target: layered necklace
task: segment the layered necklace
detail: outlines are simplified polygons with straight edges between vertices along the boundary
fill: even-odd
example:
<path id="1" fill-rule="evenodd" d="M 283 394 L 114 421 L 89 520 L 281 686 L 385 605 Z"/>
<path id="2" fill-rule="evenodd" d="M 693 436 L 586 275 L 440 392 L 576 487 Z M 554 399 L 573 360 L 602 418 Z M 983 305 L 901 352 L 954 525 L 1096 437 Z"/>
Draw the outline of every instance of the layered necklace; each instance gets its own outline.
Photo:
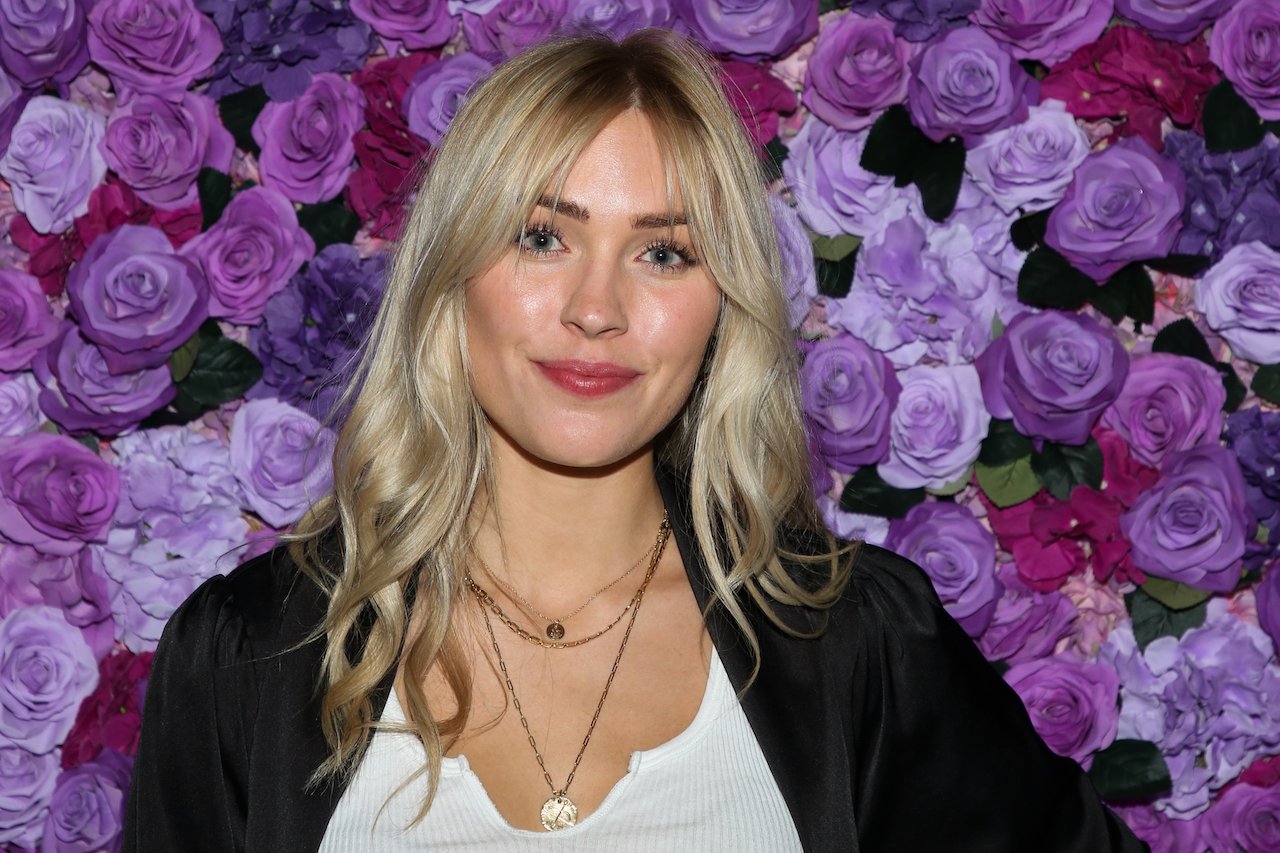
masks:
<path id="1" fill-rule="evenodd" d="M 656 540 L 648 552 L 650 559 L 646 574 L 621 615 L 602 631 L 582 640 L 571 643 L 549 643 L 520 627 L 504 613 L 494 599 L 467 574 L 465 580 L 479 603 L 485 626 L 508 692 L 551 794 L 544 802 L 540 810 L 540 821 L 546 830 L 552 831 L 572 826 L 577 822 L 578 808 L 568 794 L 615 677 L 632 630 L 645 592 L 655 572 L 671 532 L 668 516 L 664 513 Z M 519 700 L 490 619 L 491 611 L 514 631 L 526 639 L 548 648 L 564 648 L 582 644 L 607 631 L 629 611 L 630 616 L 618 650 L 584 738 L 563 786 L 557 788 L 547 769 Z"/>

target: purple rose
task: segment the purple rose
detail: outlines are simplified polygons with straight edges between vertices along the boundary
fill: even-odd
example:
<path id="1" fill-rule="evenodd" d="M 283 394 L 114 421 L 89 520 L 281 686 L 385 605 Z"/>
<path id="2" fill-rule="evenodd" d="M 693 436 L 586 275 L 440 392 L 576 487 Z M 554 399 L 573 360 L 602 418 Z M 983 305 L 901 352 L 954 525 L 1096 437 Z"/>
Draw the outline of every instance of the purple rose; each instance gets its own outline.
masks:
<path id="1" fill-rule="evenodd" d="M 833 535 L 845 541 L 862 541 L 881 546 L 887 538 L 890 525 L 889 519 L 879 516 L 845 512 L 840 509 L 839 501 L 825 495 L 820 495 L 817 500 L 819 511 L 826 525 Z"/>
<path id="2" fill-rule="evenodd" d="M 784 200 L 770 193 L 769 202 L 775 225 L 783 269 L 783 289 L 788 302 L 790 322 L 793 328 L 800 326 L 809 313 L 811 301 L 818 296 L 813 248 L 796 212 Z"/>
<path id="3" fill-rule="evenodd" d="M 1118 396 L 1129 371 L 1128 353 L 1113 334 L 1090 316 L 1058 311 L 1019 314 L 975 363 L 982 380 L 983 397 L 993 417 L 1013 420 L 1018 431 L 1033 438 L 1076 445 L 1084 444 L 1100 415 Z"/>
<path id="4" fill-rule="evenodd" d="M 231 468 L 243 488 L 247 506 L 274 527 L 280 528 L 297 521 L 308 508 L 328 490 L 331 484 L 331 457 L 334 434 L 312 417 L 278 400 L 264 399 L 247 402 L 236 412 L 231 433 Z"/>
<path id="5" fill-rule="evenodd" d="M 1272 0 L 1241 0 L 1215 22 L 1209 38 L 1210 56 L 1213 63 L 1220 68 L 1239 94 L 1266 120 L 1280 120 L 1280 10 Z"/>
<path id="6" fill-rule="evenodd" d="M 1039 592 L 1026 585 L 1020 577 L 1014 564 L 1007 563 L 997 566 L 995 576 L 1004 588 L 991 616 L 990 624 L 977 639 L 978 646 L 989 660 L 1003 660 L 1011 664 L 1043 658 L 1052 655 L 1059 641 L 1071 634 L 1079 613 L 1070 598 L 1058 591 Z"/>
<path id="7" fill-rule="evenodd" d="M 98 678 L 97 663 L 77 628 L 69 624 L 57 608 L 45 606 L 35 606 L 15 610 L 0 621 L 0 737 L 34 753 L 49 753 L 64 740 L 71 729 L 79 704 L 96 686 Z"/>
<path id="8" fill-rule="evenodd" d="M 983 0 L 970 19 L 998 41 L 1006 45 L 1016 59 L 1035 59 L 1051 66 L 1065 59 L 1077 49 L 1098 39 L 1112 16 L 1113 0 Z"/>
<path id="9" fill-rule="evenodd" d="M 892 522 L 884 547 L 917 563 L 928 575 L 945 609 L 971 637 L 978 637 L 988 626 L 1003 588 L 995 573 L 996 539 L 965 507 L 953 503 L 928 502 L 912 507 L 904 518 Z"/>
<path id="10" fill-rule="evenodd" d="M 116 435 L 134 429 L 151 413 L 165 406 L 174 398 L 176 391 L 169 368 L 166 364 L 124 373 L 112 373 L 102 349 L 88 341 L 70 320 L 65 320 L 57 338 L 34 363 L 34 372 L 42 387 L 39 399 L 41 408 L 50 419 L 72 434 L 96 433 L 103 435 Z"/>
<path id="11" fill-rule="evenodd" d="M 1195 308 L 1202 313 L 1206 323 L 1229 343 L 1235 357 L 1265 365 L 1280 363 L 1280 253 L 1261 242 L 1250 242 L 1234 246 L 1215 265 L 1205 272 L 1195 289 Z"/>
<path id="12" fill-rule="evenodd" d="M 209 287 L 209 314 L 240 324 L 257 324 L 269 298 L 284 287 L 301 266 L 315 253 L 315 242 L 298 224 L 295 210 L 289 200 L 274 190 L 263 187 L 254 187 L 236 194 L 213 226 L 184 245 L 180 253 L 196 260 L 204 271 Z"/>
<path id="13" fill-rule="evenodd" d="M 1280 648 L 1280 562 L 1272 565 L 1260 584 L 1254 588 L 1259 624 L 1271 638 L 1278 648 Z"/>
<path id="14" fill-rule="evenodd" d="M 894 178 L 874 174 L 861 168 L 860 161 L 869 131 L 854 132 L 840 131 L 811 116 L 805 122 L 798 134 L 787 143 L 789 155 L 783 164 L 783 174 L 795 200 L 800 217 L 817 233 L 827 236 L 846 234 L 866 235 L 883 226 L 882 222 L 898 218 L 906 209 L 906 192 L 894 186 Z"/>
<path id="15" fill-rule="evenodd" d="M 969 147 L 981 135 L 1022 122 L 1027 118 L 1029 106 L 1038 101 L 1038 83 L 1023 69 L 1009 52 L 982 29 L 969 27 L 953 30 L 930 44 L 911 61 L 912 76 L 909 84 L 907 105 L 915 125 L 933 140 L 940 141 L 953 134 L 962 136 Z"/>
<path id="16" fill-rule="evenodd" d="M 952 492 L 967 478 L 988 430 L 991 416 L 983 406 L 978 373 L 971 364 L 935 366 L 918 365 L 899 372 L 902 390 L 891 420 L 889 457 L 877 467 L 881 477 L 890 484 L 902 488 L 922 487 Z"/>
<path id="17" fill-rule="evenodd" d="M 891 415 L 898 402 L 901 387 L 887 359 L 861 341 L 845 333 L 817 342 L 805 358 L 801 371 L 802 404 L 811 424 L 814 443 L 831 465 L 839 471 L 852 472 L 862 465 L 875 463 L 885 458 L 889 443 L 888 426 Z"/>
<path id="18" fill-rule="evenodd" d="M 22 371 L 30 366 L 35 354 L 57 336 L 58 323 L 36 278 L 18 270 L 0 268 L 0 378 L 6 372 Z"/>
<path id="19" fill-rule="evenodd" d="M 405 95 L 403 107 L 409 129 L 435 147 L 439 144 L 445 132 L 475 84 L 493 70 L 493 65 L 474 53 L 463 53 L 424 65 L 416 74 Z"/>
<path id="20" fill-rule="evenodd" d="M 44 423 L 45 419 L 38 405 L 39 385 L 32 374 L 28 372 L 19 374 L 7 380 L 0 378 L 0 436 L 14 436 L 34 432 Z"/>
<path id="21" fill-rule="evenodd" d="M 1120 16 L 1136 23 L 1156 37 L 1183 43 L 1190 41 L 1238 0 L 1115 0 L 1115 12 Z"/>
<path id="22" fill-rule="evenodd" d="M 919 51 L 917 44 L 893 36 L 893 24 L 881 17 L 867 18 L 850 13 L 823 28 L 807 64 L 803 102 L 812 112 L 831 126 L 844 130 L 858 130 L 870 126 L 882 109 L 905 100 L 910 76 L 909 64 Z"/>
<path id="23" fill-rule="evenodd" d="M 409 50 L 428 49 L 444 46 L 458 31 L 458 21 L 440 0 L 351 0 L 350 7 L 355 16 L 369 25 L 380 35 L 387 47 L 387 56 L 395 56 L 400 45 Z"/>
<path id="24" fill-rule="evenodd" d="M 510 58 L 553 34 L 565 12 L 566 0 L 501 0 L 488 11 L 482 13 L 466 10 L 462 17 L 462 29 L 472 50 L 477 56 L 494 63 Z"/>
<path id="25" fill-rule="evenodd" d="M 42 853 L 80 853 L 90 851 L 112 851 L 120 848 L 124 823 L 124 806 L 128 794 L 133 761 L 114 749 L 104 749 L 96 758 L 63 773 L 58 777 L 44 831 Z"/>
<path id="26" fill-rule="evenodd" d="M 58 754 L 52 751 L 38 755 L 0 739 L 0 778 L 4 779 L 4 788 L 0 795 L 0 844 L 17 845 L 19 849 L 34 850 L 40 840 L 43 823 L 54 790 L 58 769 Z"/>
<path id="27" fill-rule="evenodd" d="M 747 61 L 757 61 L 784 56 L 819 33 L 817 4 L 803 0 L 672 0 L 678 16 L 691 29 L 694 36 L 711 52 L 731 55 Z"/>
<path id="28" fill-rule="evenodd" d="M 562 21 L 561 29 L 566 32 L 603 32 L 618 41 L 640 29 L 652 27 L 661 28 L 670 28 L 675 20 L 670 0 L 594 0 L 568 0 Z"/>
<path id="29" fill-rule="evenodd" d="M 978 6 L 979 0 L 853 0 L 849 7 L 856 13 L 869 17 L 877 12 L 895 22 L 895 33 L 913 42 L 926 42 L 945 30 L 966 24 L 966 19 Z"/>
<path id="30" fill-rule="evenodd" d="M 66 285 L 70 313 L 75 319 L 83 336 L 97 344 L 110 371 L 124 373 L 165 365 L 171 353 L 189 339 L 208 315 L 208 286 L 199 264 L 176 253 L 164 232 L 151 226 L 123 225 L 93 240 L 81 261 L 71 268 Z"/>
<path id="31" fill-rule="evenodd" d="M 93 548 L 84 548 L 72 556 L 43 554 L 28 546 L 4 543 L 0 548 L 0 617 L 18 608 L 44 604 L 61 610 L 67 622 L 79 629 L 86 643 L 98 661 L 106 656 L 112 647 L 115 630 L 111 620 L 112 612 L 108 585 L 99 560 Z"/>
<path id="32" fill-rule="evenodd" d="M 1030 107 L 1027 121 L 986 135 L 966 153 L 965 168 L 976 185 L 989 195 L 1005 214 L 1034 212 L 1051 208 L 1063 198 L 1076 170 L 1090 152 L 1087 136 L 1059 101 L 1050 100 L 1040 105 Z"/>
<path id="33" fill-rule="evenodd" d="M 1070 260 L 1079 270 L 1102 282 L 1130 262 L 1165 257 L 1173 248 L 1179 234 L 1186 193 L 1186 179 L 1174 163 L 1154 151 L 1141 137 L 1124 139 L 1099 152 L 1090 154 L 1078 168 L 1062 202 L 1050 213 L 1045 242 Z"/>
<path id="34" fill-rule="evenodd" d="M 113 112 L 108 123 L 103 144 L 103 153 L 109 167 L 145 201 L 160 209 L 175 209 L 191 206 L 199 201 L 195 181 L 202 167 L 209 167 L 224 173 L 229 172 L 234 148 L 232 136 L 219 122 L 213 102 L 203 95 L 184 91 L 175 101 L 150 94 L 139 94 Z"/>
<path id="35" fill-rule="evenodd" d="M 1266 851 L 1280 849 L 1280 784 L 1263 788 L 1245 782 L 1228 788 L 1211 808 L 1201 823 L 1202 840 L 1210 850 Z"/>
<path id="36" fill-rule="evenodd" d="M 87 212 L 90 193 L 105 177 L 107 166 L 99 148 L 104 132 L 105 123 L 102 117 L 79 105 L 50 96 L 37 96 L 28 102 L 12 133 L 10 145 L 0 161 L 0 175 L 10 183 L 16 208 L 25 214 L 33 229 L 42 234 L 60 233 L 70 226 L 74 218 Z"/>
<path id="37" fill-rule="evenodd" d="M 1226 393 L 1218 371 L 1197 359 L 1169 353 L 1154 352 L 1133 360 L 1121 393 L 1102 416 L 1103 425 L 1121 434 L 1129 445 L 1133 456 L 1145 465 L 1156 468 L 1169 453 L 1207 444 L 1217 444 L 1221 436 Z"/>
<path id="38" fill-rule="evenodd" d="M 1082 662 L 1071 656 L 1063 655 L 1015 664 L 1005 673 L 1004 678 L 1023 700 L 1037 733 L 1054 752 L 1073 759 L 1086 769 L 1091 766 L 1093 755 L 1115 740 L 1119 715 L 1119 680 L 1113 668 L 1102 664 Z"/>
<path id="39" fill-rule="evenodd" d="M 43 553 L 69 555 L 78 552 L 88 541 L 103 541 L 119 498 L 119 479 L 114 469 L 73 438 L 45 433 L 35 433 L 26 436 L 0 437 L 0 534 L 15 542 L 31 545 Z"/>
<path id="40" fill-rule="evenodd" d="M 196 80 L 206 77 L 223 48 L 222 40 L 212 21 L 197 10 L 191 0 L 99 0 L 89 14 L 88 46 L 92 60 L 109 75 L 116 89 L 127 100 L 135 91 L 174 97 L 189 88 Z"/>
<path id="41" fill-rule="evenodd" d="M 85 36 L 86 22 L 85 9 L 87 4 L 81 0 L 64 0 L 52 2 L 32 3 L 25 0 L 0 0 L 0 64 L 25 88 L 40 88 L 47 80 L 64 85 L 77 76 L 90 59 Z"/>
<path id="42" fill-rule="evenodd" d="M 1161 853 L 1203 853 L 1204 849 L 1200 836 L 1199 823 L 1195 820 L 1168 818 L 1151 805 L 1121 805 L 1110 802 L 1109 806 L 1135 834 L 1140 839 L 1148 844 L 1152 850 Z"/>
<path id="43" fill-rule="evenodd" d="M 259 169 L 263 186 L 277 190 L 294 202 L 314 203 L 334 198 L 342 191 L 354 168 L 355 151 L 352 137 L 364 123 L 365 97 L 354 84 L 333 72 L 314 75 L 306 91 L 294 101 L 268 103 L 254 122 L 251 135 L 260 147 Z"/>
<path id="44" fill-rule="evenodd" d="M 22 111 L 32 96 L 30 92 L 26 90 L 0 66 L 0 153 L 7 149 L 10 142 L 12 131 Z"/>
<path id="45" fill-rule="evenodd" d="M 1238 411 L 1228 417 L 1225 438 L 1239 460 L 1246 482 L 1260 489 L 1268 499 L 1280 502 L 1280 412 L 1265 411 L 1256 406 Z"/>
<path id="46" fill-rule="evenodd" d="M 1232 592 L 1240 579 L 1240 561 L 1255 526 L 1253 514 L 1247 506 L 1245 481 L 1234 453 L 1215 443 L 1168 455 L 1161 467 L 1160 479 L 1151 489 L 1139 495 L 1132 508 L 1119 518 L 1121 529 L 1130 542 L 1133 563 L 1146 573 L 1222 594 Z"/>

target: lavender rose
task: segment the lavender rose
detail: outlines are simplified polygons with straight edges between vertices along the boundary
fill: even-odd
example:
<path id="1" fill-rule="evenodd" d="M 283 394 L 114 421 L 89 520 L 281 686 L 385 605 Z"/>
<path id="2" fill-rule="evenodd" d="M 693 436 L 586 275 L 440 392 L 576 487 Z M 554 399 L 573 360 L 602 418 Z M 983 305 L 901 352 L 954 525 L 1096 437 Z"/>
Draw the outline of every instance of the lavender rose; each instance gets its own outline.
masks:
<path id="1" fill-rule="evenodd" d="M 1029 437 L 1076 445 L 1084 444 L 1100 415 L 1118 397 L 1130 369 L 1127 351 L 1113 334 L 1090 316 L 1058 311 L 1046 311 L 1038 314 L 1020 313 L 974 363 L 981 377 L 983 398 L 993 417 L 1012 420 L 1019 431 Z"/>
<path id="2" fill-rule="evenodd" d="M 1155 352 L 1144 355 L 1133 361 L 1120 395 L 1103 414 L 1102 423 L 1122 435 L 1136 459 L 1155 469 L 1169 453 L 1207 444 L 1217 444 L 1221 435 L 1226 392 L 1220 377 L 1215 369 L 1196 359 L 1175 354 Z"/>
<path id="3" fill-rule="evenodd" d="M 977 7 L 980 0 L 854 0 L 850 5 L 851 10 L 869 17 L 877 12 L 895 23 L 895 33 L 913 42 L 926 42 L 943 31 L 967 24 L 966 19 Z"/>
<path id="4" fill-rule="evenodd" d="M 809 313 L 811 302 L 818 296 L 813 248 L 795 210 L 779 197 L 771 194 L 768 199 L 774 219 L 779 248 L 783 264 L 783 289 L 788 302 L 790 321 L 793 328 L 800 326 Z"/>
<path id="5" fill-rule="evenodd" d="M 1261 583 L 1254 588 L 1259 624 L 1277 646 L 1280 647 L 1280 563 L 1276 563 L 1268 572 Z"/>
<path id="6" fill-rule="evenodd" d="M 1209 850 L 1223 850 L 1261 851 L 1280 849 L 1280 785 L 1261 787 L 1246 783 L 1240 783 L 1226 790 L 1201 822 L 1202 840 Z"/>
<path id="7" fill-rule="evenodd" d="M 224 46 L 214 23 L 196 9 L 191 0 L 99 0 L 89 14 L 88 46 L 93 61 L 107 72 L 116 88 L 127 99 L 136 91 L 159 95 L 176 96 L 207 75 Z"/>
<path id="8" fill-rule="evenodd" d="M 56 337 L 58 324 L 36 278 L 18 270 L 0 268 L 0 376 L 7 372 L 15 372 L 28 368 L 37 352 Z"/>
<path id="9" fill-rule="evenodd" d="M 405 95 L 403 109 L 410 129 L 433 146 L 438 145 L 453 118 L 464 102 L 468 93 L 477 82 L 493 70 L 493 65 L 476 54 L 464 53 L 422 66 L 418 71 Z"/>
<path id="10" fill-rule="evenodd" d="M 5 543 L 0 549 L 0 617 L 17 608 L 43 604 L 59 609 L 68 623 L 79 629 L 97 661 L 109 654 L 114 640 L 110 596 L 105 576 L 93 547 L 87 547 L 70 556 L 44 554 L 28 546 Z"/>
<path id="11" fill-rule="evenodd" d="M 1129 540 L 1134 564 L 1149 574 L 1219 593 L 1231 593 L 1240 579 L 1240 561 L 1255 526 L 1254 517 L 1246 502 L 1246 484 L 1234 453 L 1216 444 L 1170 454 L 1162 465 L 1160 478 L 1153 488 L 1141 494 L 1127 513 L 1120 517 L 1120 528 Z"/>
<path id="12" fill-rule="evenodd" d="M 7 380 L 0 378 L 0 436 L 14 436 L 35 432 L 46 421 L 38 406 L 39 385 L 32 374 L 28 372 L 19 374 Z"/>
<path id="13" fill-rule="evenodd" d="M 1004 44 L 1016 59 L 1035 59 L 1051 66 L 1065 59 L 1078 48 L 1098 40 L 1112 16 L 1113 0 L 1000 0 L 983 0 L 970 19 L 997 40 Z"/>
<path id="14" fill-rule="evenodd" d="M 1076 172 L 1063 200 L 1050 214 L 1045 242 L 1070 260 L 1077 268 L 1101 282 L 1130 262 L 1163 257 L 1173 249 L 1181 227 L 1181 217 L 1186 195 L 1186 179 L 1174 163 L 1154 151 L 1141 137 L 1129 137 L 1087 157 Z"/>
<path id="15" fill-rule="evenodd" d="M 56 748 L 70 731 L 80 702 L 96 687 L 98 676 L 96 661 L 77 628 L 69 624 L 56 607 L 35 606 L 16 610 L 0 620 L 0 737 L 34 753 L 46 753 Z"/>
<path id="16" fill-rule="evenodd" d="M 889 455 L 877 470 L 885 481 L 900 488 L 926 488 L 954 491 L 958 482 L 966 479 L 987 434 L 991 416 L 981 404 L 980 378 L 972 365 L 959 364 L 946 366 L 917 365 L 899 373 L 903 388 L 891 420 Z"/>
<path id="17" fill-rule="evenodd" d="M 1138 24 L 1152 35 L 1185 44 L 1201 32 L 1237 0 L 1115 0 L 1115 12 L 1122 17 Z"/>
<path id="18" fill-rule="evenodd" d="M 832 534 L 845 541 L 862 541 L 881 546 L 887 538 L 890 525 L 889 519 L 879 516 L 846 512 L 840 509 L 839 501 L 825 495 L 821 495 L 816 499 L 821 517 Z"/>
<path id="19" fill-rule="evenodd" d="M 639 29 L 651 27 L 670 28 L 675 20 L 670 0 L 581 0 L 568 0 L 561 26 L 564 32 L 603 32 L 618 41 Z"/>
<path id="20" fill-rule="evenodd" d="M 1014 126 L 987 134 L 966 153 L 965 168 L 975 184 L 990 196 L 1004 213 L 1011 214 L 1018 210 L 1028 213 L 1051 208 L 1063 198 L 1076 170 L 1089 154 L 1089 139 L 1060 101 L 1051 100 L 1030 108 L 1027 120 Z"/>
<path id="21" fill-rule="evenodd" d="M 69 271 L 66 288 L 70 313 L 77 321 L 82 335 L 97 344 L 110 372 L 121 373 L 163 366 L 172 352 L 190 338 L 208 315 L 208 286 L 199 264 L 176 253 L 164 232 L 151 226 L 123 225 L 95 239 L 80 262 Z"/>
<path id="22" fill-rule="evenodd" d="M 59 2 L 32 3 L 25 0 L 0 0 L 0 64 L 25 88 L 40 88 L 47 80 L 64 85 L 76 77 L 90 59 L 85 35 L 87 3 L 82 0 L 63 0 Z"/>
<path id="23" fill-rule="evenodd" d="M 928 575 L 946 610 L 971 637 L 977 637 L 987 629 L 1003 589 L 995 573 L 995 537 L 964 507 L 953 503 L 929 502 L 914 506 L 904 518 L 892 521 L 885 547 L 917 563 Z"/>
<path id="24" fill-rule="evenodd" d="M 355 152 L 352 137 L 364 122 L 365 97 L 354 84 L 337 74 L 316 74 L 302 96 L 290 102 L 269 102 L 254 122 L 251 135 L 260 147 L 259 169 L 263 186 L 277 190 L 294 202 L 313 203 L 332 199 L 341 192 L 354 169 Z"/>
<path id="25" fill-rule="evenodd" d="M 177 99 L 169 99 L 147 93 L 137 96 L 113 112 L 108 123 L 103 144 L 103 153 L 109 167 L 145 201 L 159 209 L 173 209 L 191 206 L 199 201 L 195 181 L 202 167 L 210 167 L 224 173 L 229 172 L 234 148 L 232 136 L 219 122 L 213 102 L 202 95 L 185 91 Z"/>
<path id="26" fill-rule="evenodd" d="M 1214 25 L 1209 37 L 1210 57 L 1213 63 L 1220 68 L 1241 96 L 1254 107 L 1261 117 L 1268 120 L 1280 120 L 1280 9 L 1270 0 L 1241 0 L 1227 11 Z"/>
<path id="27" fill-rule="evenodd" d="M 267 300 L 281 289 L 315 251 L 314 241 L 298 224 L 295 211 L 290 201 L 273 189 L 255 187 L 236 194 L 213 226 L 184 245 L 180 254 L 197 260 L 204 272 L 209 286 L 209 314 L 240 324 L 256 324 L 261 318 Z"/>
<path id="28" fill-rule="evenodd" d="M 27 544 L 46 554 L 71 555 L 82 549 L 87 541 L 104 541 L 119 499 L 119 476 L 113 468 L 74 439 L 46 432 L 14 437 L 0 437 L 0 534 L 15 542 Z"/>
<path id="29" fill-rule="evenodd" d="M 1237 245 L 1228 251 L 1218 263 L 1205 272 L 1195 289 L 1195 303 L 1208 325 L 1229 343 L 1236 357 L 1261 364 L 1280 364 L 1280 253 L 1261 242 L 1250 242 Z"/>
<path id="30" fill-rule="evenodd" d="M 111 436 L 135 429 L 149 414 L 169 404 L 177 392 L 167 365 L 113 374 L 101 349 L 87 340 L 70 320 L 65 320 L 58 336 L 35 362 L 34 372 L 42 387 L 39 399 L 41 408 L 49 418 L 73 434 L 95 433 Z"/>
<path id="31" fill-rule="evenodd" d="M 1064 655 L 1015 664 L 1003 676 L 1024 702 L 1036 731 L 1054 752 L 1073 759 L 1086 769 L 1091 766 L 1094 753 L 1109 745 L 1116 737 L 1119 715 L 1119 680 L 1113 668 L 1102 664 L 1082 662 L 1071 656 Z"/>
<path id="32" fill-rule="evenodd" d="M 835 469 L 851 473 L 862 465 L 875 463 L 885 458 L 889 444 L 888 426 L 891 415 L 898 402 L 901 387 L 887 359 L 856 338 L 845 333 L 817 342 L 805 358 L 801 371 L 802 404 L 811 424 L 813 441 L 822 454 Z"/>
<path id="33" fill-rule="evenodd" d="M 694 36 L 712 52 L 732 55 L 747 61 L 758 61 L 783 56 L 818 34 L 817 5 L 806 0 L 672 0 L 678 17 L 691 28 Z"/>
<path id="34" fill-rule="evenodd" d="M 428 49 L 444 46 L 458 31 L 458 20 L 449 11 L 445 5 L 437 0 L 351 0 L 350 7 L 355 16 L 370 25 L 388 45 L 387 56 L 395 56 L 400 45 L 409 50 Z"/>
<path id="35" fill-rule="evenodd" d="M 45 824 L 42 850 L 51 853 L 78 853 L 91 850 L 115 850 L 119 848 L 124 824 L 124 806 L 127 798 L 133 761 L 114 749 L 104 749 L 96 758 L 65 772 L 58 777 L 51 801 L 49 815 Z"/>
<path id="36" fill-rule="evenodd" d="M 953 134 L 963 137 L 968 147 L 982 135 L 1026 120 L 1029 105 L 1038 101 L 1038 83 L 1022 68 L 1008 51 L 982 29 L 970 27 L 952 30 L 926 47 L 911 63 L 912 75 L 908 89 L 908 109 L 916 126 L 933 140 L 940 141 Z"/>
<path id="37" fill-rule="evenodd" d="M 994 608 L 989 625 L 977 639 L 978 646 L 988 660 L 1003 660 L 1011 664 L 1039 659 L 1051 655 L 1060 640 L 1070 635 L 1078 617 L 1078 611 L 1070 598 L 1058 591 L 1041 592 L 1033 589 L 1022 581 L 1014 564 L 1006 563 L 996 567 L 995 576 L 1004 589 Z"/>
<path id="38" fill-rule="evenodd" d="M 0 844 L 12 844 L 27 849 L 34 849 L 40 840 L 43 822 L 54 790 L 58 769 L 58 754 L 52 751 L 38 755 L 20 747 L 0 740 L 0 777 L 6 781 L 0 799 Z"/>
<path id="39" fill-rule="evenodd" d="M 230 449 L 232 470 L 243 489 L 247 506 L 274 527 L 281 528 L 294 522 L 330 487 L 333 434 L 312 417 L 277 400 L 265 399 L 247 402 L 236 413 L 232 427 Z"/>
<path id="40" fill-rule="evenodd" d="M 473 52 L 480 57 L 494 63 L 500 62 L 543 40 L 552 34 L 565 12 L 566 0 L 501 0 L 487 12 L 479 13 L 468 10 L 462 15 L 462 29 Z"/>
<path id="41" fill-rule="evenodd" d="M 823 28 L 807 64 L 803 102 L 810 111 L 831 126 L 844 130 L 859 130 L 870 126 L 882 109 L 906 100 L 909 77 L 909 64 L 920 50 L 914 43 L 895 37 L 892 23 L 881 17 L 867 18 L 851 12 Z"/>
<path id="42" fill-rule="evenodd" d="M 42 234 L 57 233 L 66 229 L 76 216 L 86 213 L 91 192 L 105 177 L 107 166 L 99 148 L 104 132 L 105 123 L 102 117 L 79 105 L 50 96 L 37 96 L 28 102 L 12 133 L 10 145 L 0 162 L 0 176 L 10 183 L 16 208 L 25 214 L 33 229 Z"/>

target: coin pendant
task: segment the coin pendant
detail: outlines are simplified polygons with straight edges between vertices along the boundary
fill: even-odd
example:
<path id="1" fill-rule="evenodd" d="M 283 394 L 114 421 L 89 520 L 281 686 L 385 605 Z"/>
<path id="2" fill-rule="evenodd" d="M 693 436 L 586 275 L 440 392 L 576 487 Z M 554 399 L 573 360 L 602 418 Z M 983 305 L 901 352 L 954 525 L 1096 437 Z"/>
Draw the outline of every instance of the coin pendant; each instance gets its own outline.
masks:
<path id="1" fill-rule="evenodd" d="M 557 792 L 545 801 L 541 809 L 541 823 L 547 831 L 554 831 L 576 825 L 578 808 L 564 792 Z"/>
<path id="2" fill-rule="evenodd" d="M 554 641 L 560 641 L 565 635 L 565 628 L 559 621 L 555 621 L 547 626 L 546 633 L 549 638 Z"/>

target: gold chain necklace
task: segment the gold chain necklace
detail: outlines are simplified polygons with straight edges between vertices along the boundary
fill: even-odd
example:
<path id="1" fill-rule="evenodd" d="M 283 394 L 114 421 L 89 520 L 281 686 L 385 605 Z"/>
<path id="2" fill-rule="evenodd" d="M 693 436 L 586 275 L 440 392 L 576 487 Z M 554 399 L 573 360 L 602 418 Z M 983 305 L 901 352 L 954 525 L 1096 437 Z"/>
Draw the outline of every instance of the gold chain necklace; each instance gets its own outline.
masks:
<path id="1" fill-rule="evenodd" d="M 502 656 L 489 616 L 492 605 L 486 606 L 484 599 L 477 595 L 485 625 L 501 671 L 531 748 L 552 793 L 540 808 L 540 821 L 546 830 L 553 831 L 575 825 L 577 821 L 578 807 L 569 797 L 567 792 L 573 781 L 599 717 L 617 671 L 636 619 L 644 593 L 655 572 L 670 532 L 670 528 L 665 515 L 647 572 L 630 605 L 631 616 L 588 728 L 563 787 L 556 788 L 533 736 L 527 718 L 524 714 L 508 669 Z M 477 588 L 472 584 L 473 593 Z"/>
<path id="2" fill-rule="evenodd" d="M 511 586 L 496 574 L 479 553 L 472 552 L 480 564 L 497 585 L 515 601 L 523 606 L 531 613 L 547 623 L 545 634 L 551 641 L 561 641 L 566 633 L 564 623 L 578 614 L 594 601 L 598 596 L 607 591 L 632 573 L 653 551 L 652 545 L 639 559 L 620 575 L 593 593 L 580 605 L 567 615 L 557 618 L 543 613 Z M 621 619 L 621 616 L 600 633 L 604 633 Z"/>

